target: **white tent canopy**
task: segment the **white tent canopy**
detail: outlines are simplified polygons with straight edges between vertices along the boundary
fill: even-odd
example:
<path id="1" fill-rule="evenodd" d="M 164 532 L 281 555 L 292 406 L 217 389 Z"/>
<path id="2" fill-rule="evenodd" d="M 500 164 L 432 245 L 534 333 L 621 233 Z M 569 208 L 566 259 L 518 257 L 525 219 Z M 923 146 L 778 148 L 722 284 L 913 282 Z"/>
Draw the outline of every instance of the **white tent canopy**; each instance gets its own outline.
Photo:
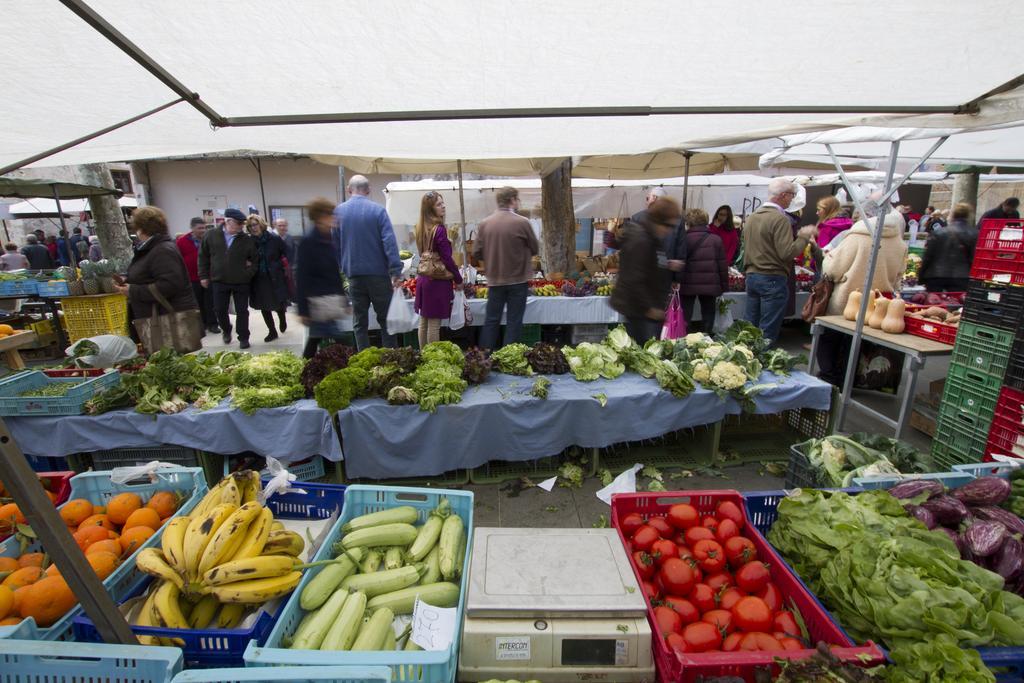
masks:
<path id="1" fill-rule="evenodd" d="M 6 40 L 0 45 L 7 96 L 0 139 L 0 164 L 8 165 L 173 101 L 181 94 L 193 99 L 39 161 L 39 165 L 145 159 L 240 150 L 325 155 L 359 170 L 451 172 L 454 159 L 464 159 L 466 172 L 535 174 L 570 156 L 604 177 L 678 174 L 682 168 L 632 168 L 608 163 L 608 157 L 728 145 L 777 135 L 824 130 L 852 123 L 851 113 L 952 111 L 1020 75 L 1024 44 L 1008 39 L 993 53 L 991 39 L 994 18 L 1011 25 L 1024 14 L 1019 0 L 948 3 L 937 13 L 932 0 L 903 0 L 880 10 L 871 0 L 833 0 L 825 11 L 817 0 L 795 0 L 784 4 L 639 1 L 628 6 L 591 0 L 518 0 L 426 2 L 310 0 L 281 4 L 250 0 L 211 3 L 200 0 L 65 0 L 110 34 L 124 34 L 163 81 L 59 2 L 2 0 Z M 795 59 L 792 46 L 834 32 L 839 20 L 857 58 Z M 719 35 L 730 34 L 729 50 L 679 50 L 681 35 Z M 248 124 L 282 116 L 334 121 L 354 115 L 371 120 L 351 123 L 276 126 Z M 956 127 L 1013 120 L 1014 110 L 990 112 L 982 105 L 982 115 L 948 117 Z M 905 50 L 907 25 L 934 45 L 957 45 L 955 50 Z M 908 87 L 879 88 L 896 63 Z M 556 112 L 589 115 L 551 119 Z M 210 119 L 231 127 L 211 128 Z"/>
<path id="2" fill-rule="evenodd" d="M 58 215 L 56 200 L 51 199 L 39 198 L 24 201 L 9 205 L 8 209 L 11 217 L 16 219 L 25 218 L 30 218 L 41 215 Z M 69 199 L 60 201 L 60 212 L 66 215 L 76 215 L 83 212 L 90 212 L 91 209 L 87 199 Z M 135 208 L 139 205 L 135 197 L 124 196 L 119 198 L 118 202 L 121 208 Z"/>

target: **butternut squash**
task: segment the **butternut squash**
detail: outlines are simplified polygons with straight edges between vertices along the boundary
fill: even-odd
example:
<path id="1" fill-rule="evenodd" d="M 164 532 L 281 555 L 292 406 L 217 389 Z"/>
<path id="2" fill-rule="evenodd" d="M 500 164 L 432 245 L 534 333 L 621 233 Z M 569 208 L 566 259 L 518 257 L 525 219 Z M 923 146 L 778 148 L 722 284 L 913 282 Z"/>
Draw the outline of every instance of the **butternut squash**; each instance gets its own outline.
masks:
<path id="1" fill-rule="evenodd" d="M 881 324 L 880 329 L 884 332 L 892 334 L 902 334 L 905 328 L 905 322 L 904 315 L 906 304 L 902 299 L 895 299 L 888 303 L 888 310 L 886 315 Z"/>
<path id="2" fill-rule="evenodd" d="M 843 312 L 843 317 L 847 320 L 851 321 L 856 320 L 862 298 L 862 292 L 855 290 L 849 294 L 848 300 Z"/>
<path id="3" fill-rule="evenodd" d="M 873 299 L 874 306 L 867 320 L 868 326 L 875 329 L 880 329 L 882 323 L 886 315 L 889 303 L 889 300 L 883 297 Z"/>

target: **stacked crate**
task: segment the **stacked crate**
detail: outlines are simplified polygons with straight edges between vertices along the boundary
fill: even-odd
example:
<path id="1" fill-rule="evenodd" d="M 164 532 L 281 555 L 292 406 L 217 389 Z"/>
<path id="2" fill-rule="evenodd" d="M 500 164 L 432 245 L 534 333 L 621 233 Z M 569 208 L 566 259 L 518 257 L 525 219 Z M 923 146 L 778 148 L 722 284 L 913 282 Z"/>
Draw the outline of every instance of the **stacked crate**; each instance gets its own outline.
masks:
<path id="1" fill-rule="evenodd" d="M 937 463 L 947 469 L 955 465 L 978 461 L 992 452 L 990 430 L 1004 435 L 1009 417 L 1005 407 L 1013 404 L 1015 398 L 1007 393 L 1018 383 L 1017 389 L 1024 389 L 1024 325 L 1024 225 L 1018 220 L 985 220 L 979 233 L 969 285 L 940 409 L 932 451 Z M 1016 422 L 1017 434 L 1021 431 L 1019 404 Z M 1004 388 L 1004 382 L 1012 388 Z"/>

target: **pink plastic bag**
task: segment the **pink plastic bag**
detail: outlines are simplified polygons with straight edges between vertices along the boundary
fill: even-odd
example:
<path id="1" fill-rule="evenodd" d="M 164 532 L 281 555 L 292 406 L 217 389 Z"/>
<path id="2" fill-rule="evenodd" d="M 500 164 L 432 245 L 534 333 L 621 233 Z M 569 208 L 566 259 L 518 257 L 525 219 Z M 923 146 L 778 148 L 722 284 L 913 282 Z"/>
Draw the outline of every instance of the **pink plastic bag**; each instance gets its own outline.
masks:
<path id="1" fill-rule="evenodd" d="M 671 294 L 661 335 L 661 339 L 678 339 L 686 336 L 686 324 L 681 307 L 678 290 L 674 290 Z"/>

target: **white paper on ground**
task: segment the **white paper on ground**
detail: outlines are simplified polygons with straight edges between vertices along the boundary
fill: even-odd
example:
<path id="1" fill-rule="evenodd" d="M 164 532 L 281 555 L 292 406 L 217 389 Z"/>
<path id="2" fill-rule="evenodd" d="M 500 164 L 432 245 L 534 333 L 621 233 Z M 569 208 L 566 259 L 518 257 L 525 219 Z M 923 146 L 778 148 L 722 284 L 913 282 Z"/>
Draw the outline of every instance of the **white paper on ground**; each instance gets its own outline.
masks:
<path id="1" fill-rule="evenodd" d="M 610 506 L 612 494 L 620 493 L 636 493 L 636 473 L 643 468 L 642 464 L 637 463 L 631 468 L 618 475 L 609 485 L 596 492 L 596 496 Z"/>
<path id="2" fill-rule="evenodd" d="M 453 641 L 457 618 L 457 608 L 441 608 L 435 607 L 421 601 L 417 598 L 414 607 L 411 636 L 413 642 L 428 651 L 443 651 L 448 649 Z"/>
<path id="3" fill-rule="evenodd" d="M 543 489 L 548 492 L 552 490 L 557 481 L 557 476 L 541 481 L 537 486 Z"/>

